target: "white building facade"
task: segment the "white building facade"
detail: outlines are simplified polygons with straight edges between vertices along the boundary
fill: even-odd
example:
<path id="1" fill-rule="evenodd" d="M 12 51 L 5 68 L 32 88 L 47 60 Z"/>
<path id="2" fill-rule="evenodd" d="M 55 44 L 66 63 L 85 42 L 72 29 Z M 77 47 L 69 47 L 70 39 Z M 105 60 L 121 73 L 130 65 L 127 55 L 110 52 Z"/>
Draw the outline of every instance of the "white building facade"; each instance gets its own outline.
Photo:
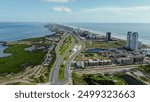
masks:
<path id="1" fill-rule="evenodd" d="M 127 37 L 127 39 L 126 48 L 131 50 L 136 51 L 140 49 L 142 44 L 142 43 L 138 41 L 139 34 L 137 32 L 131 33 L 133 32 L 128 32 Z"/>

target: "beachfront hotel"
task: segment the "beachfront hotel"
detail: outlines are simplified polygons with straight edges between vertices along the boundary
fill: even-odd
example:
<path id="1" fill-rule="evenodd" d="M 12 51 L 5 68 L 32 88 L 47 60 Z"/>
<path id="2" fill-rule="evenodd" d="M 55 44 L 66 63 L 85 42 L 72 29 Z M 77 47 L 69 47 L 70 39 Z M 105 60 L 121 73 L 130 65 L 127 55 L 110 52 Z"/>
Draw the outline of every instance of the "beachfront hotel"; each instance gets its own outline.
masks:
<path id="1" fill-rule="evenodd" d="M 136 51 L 140 49 L 142 44 L 140 44 L 142 43 L 138 41 L 139 34 L 136 32 L 133 33 L 129 31 L 127 34 L 127 39 L 126 48 L 130 50 Z"/>

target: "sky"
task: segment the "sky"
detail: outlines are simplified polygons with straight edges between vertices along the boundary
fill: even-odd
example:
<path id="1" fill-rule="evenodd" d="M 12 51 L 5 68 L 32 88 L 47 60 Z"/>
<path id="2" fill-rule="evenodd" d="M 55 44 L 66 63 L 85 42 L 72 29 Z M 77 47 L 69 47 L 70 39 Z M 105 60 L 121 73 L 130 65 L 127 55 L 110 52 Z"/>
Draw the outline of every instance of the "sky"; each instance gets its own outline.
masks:
<path id="1" fill-rule="evenodd" d="M 93 23 L 106 22 L 121 23 L 128 23 L 133 22 L 138 23 L 150 23 L 150 0 L 0 0 L 0 22 L 45 22 L 66 23 Z"/>

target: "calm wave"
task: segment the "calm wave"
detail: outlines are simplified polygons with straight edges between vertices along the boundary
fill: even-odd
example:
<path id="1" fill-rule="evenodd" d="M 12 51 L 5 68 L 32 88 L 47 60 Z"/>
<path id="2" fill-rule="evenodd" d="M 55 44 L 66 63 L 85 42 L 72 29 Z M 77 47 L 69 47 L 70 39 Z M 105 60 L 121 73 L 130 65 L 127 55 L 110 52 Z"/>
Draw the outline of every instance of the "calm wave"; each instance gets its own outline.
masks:
<path id="1" fill-rule="evenodd" d="M 123 38 L 121 39 L 126 39 L 127 32 L 129 31 L 138 32 L 139 34 L 139 40 L 144 43 L 147 44 L 149 44 L 150 46 L 150 24 L 148 23 L 69 23 L 68 25 L 82 28 L 91 30 L 105 33 L 106 32 L 112 32 L 114 37 Z"/>
<path id="2" fill-rule="evenodd" d="M 37 37 L 46 35 L 50 34 L 50 31 L 42 26 L 45 24 L 39 23 L 0 23 L 0 41 L 14 41 L 28 38 Z"/>
<path id="3" fill-rule="evenodd" d="M 51 34 L 51 33 L 48 29 L 43 27 L 44 24 L 40 23 L 0 23 L 0 41 L 14 41 L 28 38 L 39 37 Z M 1 46 L 0 44 L 0 57 L 5 57 L 11 55 L 9 54 L 4 54 L 3 51 L 8 47 Z"/>

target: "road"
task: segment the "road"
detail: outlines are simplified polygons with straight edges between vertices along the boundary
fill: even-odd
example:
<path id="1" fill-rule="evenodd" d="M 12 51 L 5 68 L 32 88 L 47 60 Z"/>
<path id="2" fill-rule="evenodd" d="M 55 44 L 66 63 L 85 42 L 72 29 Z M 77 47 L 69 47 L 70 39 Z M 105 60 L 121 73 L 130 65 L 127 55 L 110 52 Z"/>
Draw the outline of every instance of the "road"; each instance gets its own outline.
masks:
<path id="1" fill-rule="evenodd" d="M 51 84 L 55 84 L 57 80 L 57 75 L 61 61 L 60 62 L 60 58 L 57 54 L 56 60 L 54 66 L 50 75 L 50 82 Z"/>
<path id="2" fill-rule="evenodd" d="M 59 54 L 59 48 L 63 43 L 64 39 L 70 35 L 67 35 L 66 37 L 61 40 L 60 41 L 57 46 L 55 50 L 56 52 L 56 60 L 51 73 L 50 77 L 50 81 L 49 81 L 51 85 L 61 85 L 67 82 L 62 81 L 64 80 L 60 81 L 57 79 L 57 78 L 60 66 L 64 59 L 64 58 L 70 54 L 70 52 L 69 52 L 75 45 L 74 40 L 71 46 L 71 49 L 70 49 L 65 53 L 62 55 Z M 65 75 L 67 74 L 66 72 Z"/>
<path id="3" fill-rule="evenodd" d="M 69 79 L 70 71 L 70 67 L 72 62 L 81 52 L 85 47 L 84 41 L 83 43 L 77 36 L 74 36 L 78 41 L 80 44 L 81 48 L 78 50 L 76 50 L 78 51 L 73 53 L 73 54 L 66 63 L 65 71 L 65 75 L 63 83 L 64 81 L 64 83 L 68 83 Z"/>
<path id="4" fill-rule="evenodd" d="M 60 54 L 59 53 L 59 48 L 63 42 L 66 37 L 69 37 L 67 36 L 65 37 L 61 40 L 60 40 L 55 49 L 56 55 L 56 60 L 54 65 L 52 69 L 52 71 L 50 75 L 50 79 L 49 83 L 53 85 L 56 85 L 57 83 L 57 76 L 61 62 L 62 62 L 62 58 Z"/>
<path id="5" fill-rule="evenodd" d="M 57 78 L 59 70 L 59 68 L 61 64 L 66 56 L 70 55 L 69 49 L 62 57 L 59 53 L 59 49 L 58 51 L 60 45 L 62 44 L 64 39 L 61 40 L 58 44 L 55 50 L 56 52 L 56 60 L 54 65 L 50 76 L 50 81 L 48 82 L 52 85 L 60 85 L 69 83 L 70 68 L 70 66 L 72 62 L 76 57 L 76 56 L 80 54 L 80 53 L 85 47 L 85 45 L 78 37 L 74 36 L 78 41 L 81 45 L 80 51 L 79 49 L 78 51 L 73 53 L 71 57 L 66 61 L 65 71 L 64 76 L 65 74 L 64 79 L 65 80 L 59 81 Z M 75 46 L 75 41 L 73 41 L 72 45 L 70 46 L 72 46 L 70 50 L 74 48 Z"/>

